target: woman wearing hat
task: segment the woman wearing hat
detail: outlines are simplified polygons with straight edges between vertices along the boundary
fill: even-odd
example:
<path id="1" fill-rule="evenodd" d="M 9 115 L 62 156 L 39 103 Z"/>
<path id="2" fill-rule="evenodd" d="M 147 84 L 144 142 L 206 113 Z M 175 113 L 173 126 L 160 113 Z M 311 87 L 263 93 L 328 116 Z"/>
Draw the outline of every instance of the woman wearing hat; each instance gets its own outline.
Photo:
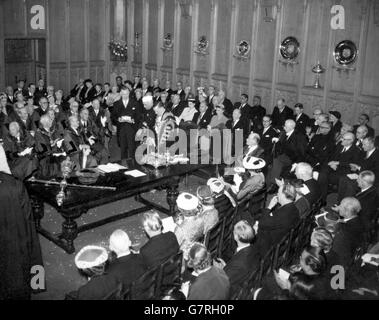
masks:
<path id="1" fill-rule="evenodd" d="M 204 233 L 208 232 L 211 229 L 218 223 L 219 219 L 218 212 L 214 205 L 214 201 L 211 190 L 209 186 L 199 186 L 197 190 L 197 196 L 200 201 L 202 207 L 198 217 L 202 218 L 204 221 Z"/>
<path id="2" fill-rule="evenodd" d="M 80 273 L 88 279 L 88 282 L 77 290 L 66 295 L 66 299 L 83 300 L 101 300 L 105 299 L 113 293 L 120 285 L 116 279 L 116 278 L 106 273 L 106 269 L 108 262 L 108 254 L 105 248 L 98 246 L 90 245 L 82 248 L 75 257 L 75 263 Z"/>
<path id="3" fill-rule="evenodd" d="M 193 244 L 198 241 L 204 236 L 205 232 L 204 219 L 198 215 L 199 211 L 199 199 L 195 196 L 189 193 L 181 193 L 176 200 L 179 211 L 177 222 L 177 226 L 174 232 L 177 238 L 180 248 L 183 252 L 183 256 L 186 261 L 188 260 L 188 253 Z"/>
<path id="4" fill-rule="evenodd" d="M 265 185 L 265 178 L 262 169 L 266 166 L 266 162 L 262 159 L 248 156 L 243 159 L 243 164 L 244 168 L 240 168 L 238 167 L 234 169 L 236 172 L 234 179 L 235 185 L 225 184 L 230 191 L 231 195 L 233 196 L 237 203 L 241 203 L 255 193 L 262 189 Z"/>

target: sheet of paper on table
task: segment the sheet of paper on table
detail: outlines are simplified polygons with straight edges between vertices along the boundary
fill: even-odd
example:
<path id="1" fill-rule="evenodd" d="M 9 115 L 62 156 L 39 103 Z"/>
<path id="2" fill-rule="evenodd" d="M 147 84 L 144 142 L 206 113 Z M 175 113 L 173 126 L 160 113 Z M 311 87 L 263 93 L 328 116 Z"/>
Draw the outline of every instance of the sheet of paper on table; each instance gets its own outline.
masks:
<path id="1" fill-rule="evenodd" d="M 136 178 L 146 176 L 146 174 L 138 170 L 130 170 L 132 171 L 127 171 L 123 174 L 131 176 Z"/>
<path id="2" fill-rule="evenodd" d="M 105 173 L 107 173 L 116 172 L 120 170 L 124 170 L 128 169 L 127 167 L 120 165 L 116 163 L 109 163 L 105 165 L 100 165 L 96 168 L 99 170 Z"/>
<path id="3" fill-rule="evenodd" d="M 173 219 L 173 217 L 169 217 L 162 219 L 163 231 L 163 233 L 165 233 L 170 232 L 168 231 L 174 232 L 177 225 L 176 224 Z"/>

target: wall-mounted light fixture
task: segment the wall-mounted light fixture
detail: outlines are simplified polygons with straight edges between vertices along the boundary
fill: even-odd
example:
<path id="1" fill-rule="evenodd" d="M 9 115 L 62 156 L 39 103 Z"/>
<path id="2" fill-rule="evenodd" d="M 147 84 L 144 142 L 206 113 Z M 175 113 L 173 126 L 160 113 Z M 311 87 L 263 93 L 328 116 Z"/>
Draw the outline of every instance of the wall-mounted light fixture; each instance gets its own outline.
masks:
<path id="1" fill-rule="evenodd" d="M 181 16 L 184 18 L 188 18 L 192 16 L 192 0 L 178 0 L 181 10 Z"/>
<path id="2" fill-rule="evenodd" d="M 264 5 L 262 6 L 262 10 L 263 20 L 266 22 L 273 22 L 276 18 L 277 14 L 277 10 L 278 10 L 276 5 Z"/>

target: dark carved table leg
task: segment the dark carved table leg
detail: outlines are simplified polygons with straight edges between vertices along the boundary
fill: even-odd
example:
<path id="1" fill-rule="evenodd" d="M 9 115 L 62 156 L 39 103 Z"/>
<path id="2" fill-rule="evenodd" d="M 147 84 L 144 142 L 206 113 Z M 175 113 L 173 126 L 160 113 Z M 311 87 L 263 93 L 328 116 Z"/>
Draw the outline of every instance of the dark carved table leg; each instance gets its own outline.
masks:
<path id="1" fill-rule="evenodd" d="M 65 249 L 67 253 L 71 254 L 75 252 L 74 241 L 76 238 L 78 234 L 78 228 L 77 224 L 74 219 L 69 218 L 65 218 L 65 220 L 62 224 L 62 237 L 66 242 Z"/>
<path id="2" fill-rule="evenodd" d="M 35 197 L 31 196 L 31 202 L 33 214 L 34 219 L 35 223 L 37 229 L 40 228 L 40 222 L 41 220 L 44 216 L 44 202 Z"/>
<path id="3" fill-rule="evenodd" d="M 166 192 L 167 192 L 167 202 L 169 206 L 170 210 L 170 215 L 173 216 L 176 214 L 176 201 L 179 194 L 178 189 L 178 182 L 177 180 L 173 180 L 170 184 L 168 184 Z"/>

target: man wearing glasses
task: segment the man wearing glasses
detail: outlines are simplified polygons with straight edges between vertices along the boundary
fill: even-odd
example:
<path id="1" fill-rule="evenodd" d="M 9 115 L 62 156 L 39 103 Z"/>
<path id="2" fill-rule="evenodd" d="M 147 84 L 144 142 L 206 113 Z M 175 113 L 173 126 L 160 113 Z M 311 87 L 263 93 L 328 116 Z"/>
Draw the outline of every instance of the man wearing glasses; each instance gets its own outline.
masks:
<path id="1" fill-rule="evenodd" d="M 39 102 L 39 106 L 36 110 L 40 117 L 47 113 L 49 105 L 48 99 L 46 97 L 42 97 Z"/>

